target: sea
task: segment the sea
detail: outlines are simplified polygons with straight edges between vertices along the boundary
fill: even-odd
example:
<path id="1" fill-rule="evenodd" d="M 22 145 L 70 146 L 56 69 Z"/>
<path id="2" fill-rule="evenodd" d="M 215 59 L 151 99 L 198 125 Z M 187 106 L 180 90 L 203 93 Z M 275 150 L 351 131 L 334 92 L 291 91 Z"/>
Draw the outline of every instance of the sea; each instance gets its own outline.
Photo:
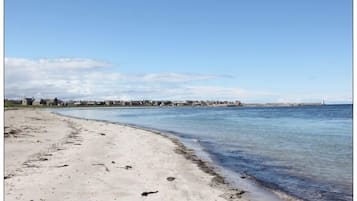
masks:
<path id="1" fill-rule="evenodd" d="M 194 149 L 204 158 L 210 161 L 221 170 L 231 183 L 239 183 L 246 180 L 272 192 L 282 199 L 314 201 L 353 201 L 353 195 L 353 168 L 352 157 L 353 153 L 352 130 L 352 105 L 323 105 L 319 106 L 273 107 L 137 107 L 131 108 L 109 107 L 87 108 L 74 108 L 56 109 L 54 112 L 70 116 L 89 119 L 103 120 L 115 123 L 126 124 L 149 129 L 158 130 L 168 135 L 176 136 L 187 146 Z"/>

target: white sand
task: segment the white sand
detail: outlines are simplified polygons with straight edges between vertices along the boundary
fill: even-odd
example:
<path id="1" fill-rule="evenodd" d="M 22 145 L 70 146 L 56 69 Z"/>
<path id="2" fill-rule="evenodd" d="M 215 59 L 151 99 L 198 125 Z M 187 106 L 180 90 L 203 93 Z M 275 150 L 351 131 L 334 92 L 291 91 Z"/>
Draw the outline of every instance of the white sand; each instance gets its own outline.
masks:
<path id="1" fill-rule="evenodd" d="M 211 181 L 214 176 L 206 173 L 190 160 L 186 159 L 183 155 L 175 152 L 178 146 L 169 139 L 148 131 L 108 123 L 69 118 L 56 115 L 43 110 L 21 109 L 5 111 L 5 161 L 5 200 L 47 201 L 60 200 L 82 201 L 137 200 L 160 200 L 164 201 L 177 200 L 202 200 L 206 201 L 235 200 L 247 200 L 245 192 L 242 198 L 238 198 L 237 191 L 228 190 L 225 186 Z M 159 192 L 145 196 L 140 195 L 144 192 Z M 168 181 L 166 177 L 175 177 L 174 181 Z M 126 170 L 125 166 L 133 167 Z"/>

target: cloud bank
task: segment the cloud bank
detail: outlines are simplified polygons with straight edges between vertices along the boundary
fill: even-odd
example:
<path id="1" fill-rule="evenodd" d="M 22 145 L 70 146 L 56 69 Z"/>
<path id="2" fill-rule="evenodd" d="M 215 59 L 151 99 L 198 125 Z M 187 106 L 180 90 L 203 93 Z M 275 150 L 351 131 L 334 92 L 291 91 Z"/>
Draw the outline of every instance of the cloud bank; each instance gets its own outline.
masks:
<path id="1" fill-rule="evenodd" d="M 233 77 L 218 75 L 179 73 L 172 72 L 158 73 L 126 74 L 122 74 L 109 62 L 83 58 L 28 59 L 24 58 L 5 58 L 5 98 L 23 98 L 21 97 L 50 98 L 57 97 L 64 100 L 105 100 L 109 99 L 132 100 L 148 99 L 163 100 L 239 100 L 247 102 L 294 102 L 313 101 L 320 100 L 321 97 L 327 97 L 322 94 L 312 94 L 308 95 L 304 94 L 284 95 L 263 91 L 257 91 L 245 90 L 235 86 L 224 86 L 216 83 L 224 83 L 226 79 L 231 79 Z M 339 100 L 340 96 L 328 98 Z M 211 81 L 216 81 L 215 84 L 209 84 Z"/>
<path id="2" fill-rule="evenodd" d="M 191 99 L 232 99 L 239 98 L 241 94 L 239 89 L 220 89 L 216 87 L 201 86 L 193 86 L 195 82 L 215 79 L 219 79 L 221 76 L 197 74 L 186 74 L 169 72 L 163 73 L 129 74 L 123 74 L 116 71 L 109 62 L 100 61 L 91 59 L 79 58 L 34 59 L 16 58 L 5 58 L 5 98 L 11 98 L 34 97 L 58 97 L 64 99 L 90 99 L 94 100 L 113 99 L 176 99 L 180 100 Z M 242 91 L 242 94 L 246 93 Z"/>

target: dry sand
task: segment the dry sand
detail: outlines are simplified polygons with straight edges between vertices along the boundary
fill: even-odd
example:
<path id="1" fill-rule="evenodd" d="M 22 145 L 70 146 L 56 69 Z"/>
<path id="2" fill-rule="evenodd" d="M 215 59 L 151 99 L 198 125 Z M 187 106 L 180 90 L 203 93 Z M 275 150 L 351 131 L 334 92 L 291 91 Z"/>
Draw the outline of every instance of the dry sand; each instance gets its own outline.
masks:
<path id="1" fill-rule="evenodd" d="M 170 139 L 154 133 L 140 129 L 103 122 L 77 119 L 56 115 L 44 110 L 36 109 L 5 110 L 5 200 L 47 201 L 60 200 L 82 201 L 137 200 L 159 200 L 163 201 L 178 200 L 202 200 L 206 201 L 239 200 L 248 200 L 246 192 L 236 189 L 232 189 L 222 183 L 222 178 L 218 175 L 202 161 L 197 158 L 192 151 L 186 149 L 179 141 Z"/>

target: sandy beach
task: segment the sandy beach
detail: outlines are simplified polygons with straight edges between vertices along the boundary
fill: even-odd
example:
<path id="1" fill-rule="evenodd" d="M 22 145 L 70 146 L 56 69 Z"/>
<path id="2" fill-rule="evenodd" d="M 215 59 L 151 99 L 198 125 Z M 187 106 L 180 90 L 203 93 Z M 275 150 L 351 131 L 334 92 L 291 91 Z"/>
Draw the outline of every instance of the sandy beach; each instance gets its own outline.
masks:
<path id="1" fill-rule="evenodd" d="M 210 200 L 214 201 L 233 200 L 248 200 L 248 193 L 241 189 L 232 189 L 222 182 L 222 178 L 213 171 L 207 164 L 196 157 L 192 151 L 187 149 L 179 142 L 149 131 L 110 123 L 72 118 L 57 115 L 40 109 L 5 110 L 5 200 L 9 201 L 16 200 L 36 201 L 53 200 L 163 200 Z"/>

